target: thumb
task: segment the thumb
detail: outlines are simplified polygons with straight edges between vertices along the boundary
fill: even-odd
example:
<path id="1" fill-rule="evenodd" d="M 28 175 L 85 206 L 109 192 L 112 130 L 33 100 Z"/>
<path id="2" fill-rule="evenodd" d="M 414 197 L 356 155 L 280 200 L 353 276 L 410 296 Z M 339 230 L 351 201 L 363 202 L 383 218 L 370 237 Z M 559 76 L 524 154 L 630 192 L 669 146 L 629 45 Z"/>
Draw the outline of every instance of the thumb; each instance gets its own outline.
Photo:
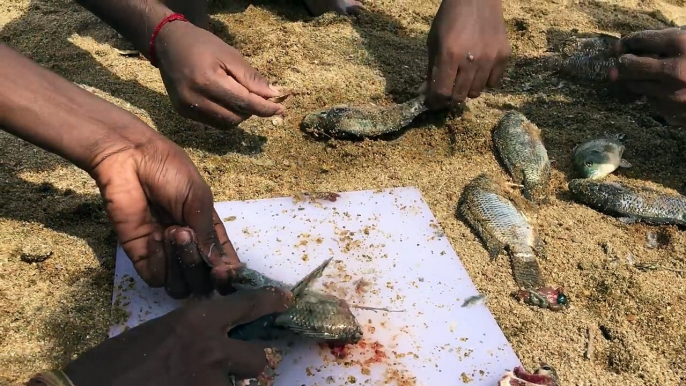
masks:
<path id="1" fill-rule="evenodd" d="M 214 226 L 214 200 L 211 190 L 196 170 L 195 172 L 196 176 L 190 183 L 190 187 L 183 208 L 183 217 L 188 227 L 192 229 L 196 236 L 198 247 L 202 257 L 210 267 L 216 267 L 224 264 L 223 259 L 224 253 L 220 238 Z"/>
<path id="2" fill-rule="evenodd" d="M 202 313 L 206 318 L 207 324 L 205 328 L 226 331 L 227 328 L 243 325 L 268 315 L 285 312 L 292 303 L 292 294 L 276 288 L 268 287 L 259 289 L 242 291 L 230 295 L 217 297 L 203 303 L 203 308 Z"/>

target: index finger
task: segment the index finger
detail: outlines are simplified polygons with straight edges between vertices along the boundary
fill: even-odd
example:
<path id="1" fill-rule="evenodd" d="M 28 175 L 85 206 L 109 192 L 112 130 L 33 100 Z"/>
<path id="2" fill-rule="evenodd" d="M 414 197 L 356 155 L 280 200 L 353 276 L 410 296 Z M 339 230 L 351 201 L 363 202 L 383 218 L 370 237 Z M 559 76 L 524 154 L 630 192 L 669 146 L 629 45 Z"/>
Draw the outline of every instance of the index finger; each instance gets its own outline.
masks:
<path id="1" fill-rule="evenodd" d="M 632 33 L 620 39 L 619 44 L 619 53 L 622 54 L 628 53 L 641 56 L 646 55 L 660 56 L 665 57 L 676 56 L 686 51 L 686 32 L 676 28 L 669 28 L 660 30 L 645 30 Z"/>
<path id="2" fill-rule="evenodd" d="M 217 323 L 216 327 L 223 329 L 248 323 L 266 315 L 285 312 L 292 303 L 292 295 L 282 290 L 271 287 L 261 288 L 261 289 L 238 292 L 231 295 L 218 297 L 206 302 L 202 305 L 204 314 L 211 323 Z"/>
<path id="3" fill-rule="evenodd" d="M 453 90 L 458 70 L 458 65 L 456 61 L 450 60 L 450 56 L 442 53 L 434 60 L 432 60 L 430 74 L 429 83 L 427 88 L 426 103 L 430 108 L 435 109 L 444 107 L 450 103 L 452 99 Z"/>
<path id="4" fill-rule="evenodd" d="M 221 106 L 229 110 L 242 115 L 256 115 L 262 117 L 270 117 L 277 114 L 283 113 L 283 105 L 271 101 L 250 91 L 231 76 L 222 76 L 215 82 L 208 85 L 209 99 Z"/>
<path id="5" fill-rule="evenodd" d="M 673 76 L 677 66 L 676 59 L 657 59 L 637 56 L 630 54 L 620 56 L 617 66 L 617 79 L 621 81 L 642 80 L 651 80 L 658 81 Z"/>

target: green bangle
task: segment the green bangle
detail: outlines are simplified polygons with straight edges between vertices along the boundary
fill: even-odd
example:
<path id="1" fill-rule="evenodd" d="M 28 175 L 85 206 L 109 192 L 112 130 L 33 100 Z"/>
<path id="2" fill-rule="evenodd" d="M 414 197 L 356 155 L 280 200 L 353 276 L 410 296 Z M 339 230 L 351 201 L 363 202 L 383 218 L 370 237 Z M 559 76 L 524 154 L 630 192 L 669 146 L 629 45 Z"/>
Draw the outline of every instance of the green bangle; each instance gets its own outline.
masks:
<path id="1" fill-rule="evenodd" d="M 33 376 L 29 383 L 29 385 L 35 384 L 31 382 L 31 381 L 35 381 L 39 383 L 48 386 L 75 386 L 73 383 L 63 371 L 59 370 L 49 370 L 47 371 L 43 371 Z"/>

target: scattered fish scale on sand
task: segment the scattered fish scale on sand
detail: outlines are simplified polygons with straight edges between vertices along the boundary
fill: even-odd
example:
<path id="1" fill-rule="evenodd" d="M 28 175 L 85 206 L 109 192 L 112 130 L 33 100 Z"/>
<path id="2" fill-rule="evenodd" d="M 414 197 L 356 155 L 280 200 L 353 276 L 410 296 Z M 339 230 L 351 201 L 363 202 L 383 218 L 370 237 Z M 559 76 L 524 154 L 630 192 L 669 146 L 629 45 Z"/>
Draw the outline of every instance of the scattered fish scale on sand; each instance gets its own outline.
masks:
<path id="1" fill-rule="evenodd" d="M 540 129 L 520 112 L 516 111 L 507 111 L 495 127 L 492 133 L 493 142 L 497 151 L 507 170 L 517 184 L 523 185 L 523 196 L 533 202 L 540 203 L 546 201 L 550 180 L 551 167 L 547 151 L 540 137 Z"/>
<path id="2" fill-rule="evenodd" d="M 590 179 L 573 179 L 568 183 L 568 187 L 575 200 L 599 211 L 616 217 L 626 223 L 642 222 L 655 225 L 666 224 L 686 225 L 686 197 L 681 195 L 662 192 L 650 187 L 629 183 L 595 181 Z"/>

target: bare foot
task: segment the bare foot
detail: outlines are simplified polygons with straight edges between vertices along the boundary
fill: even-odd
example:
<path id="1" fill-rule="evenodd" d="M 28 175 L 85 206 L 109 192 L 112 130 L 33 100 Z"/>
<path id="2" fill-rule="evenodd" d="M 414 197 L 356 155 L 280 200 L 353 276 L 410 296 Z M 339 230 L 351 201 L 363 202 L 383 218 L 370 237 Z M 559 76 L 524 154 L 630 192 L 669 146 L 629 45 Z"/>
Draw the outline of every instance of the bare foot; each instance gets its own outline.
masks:
<path id="1" fill-rule="evenodd" d="M 343 15 L 348 15 L 359 14 L 364 8 L 360 2 L 355 0 L 303 0 L 306 7 L 313 16 L 319 16 L 328 12 L 333 11 Z"/>

